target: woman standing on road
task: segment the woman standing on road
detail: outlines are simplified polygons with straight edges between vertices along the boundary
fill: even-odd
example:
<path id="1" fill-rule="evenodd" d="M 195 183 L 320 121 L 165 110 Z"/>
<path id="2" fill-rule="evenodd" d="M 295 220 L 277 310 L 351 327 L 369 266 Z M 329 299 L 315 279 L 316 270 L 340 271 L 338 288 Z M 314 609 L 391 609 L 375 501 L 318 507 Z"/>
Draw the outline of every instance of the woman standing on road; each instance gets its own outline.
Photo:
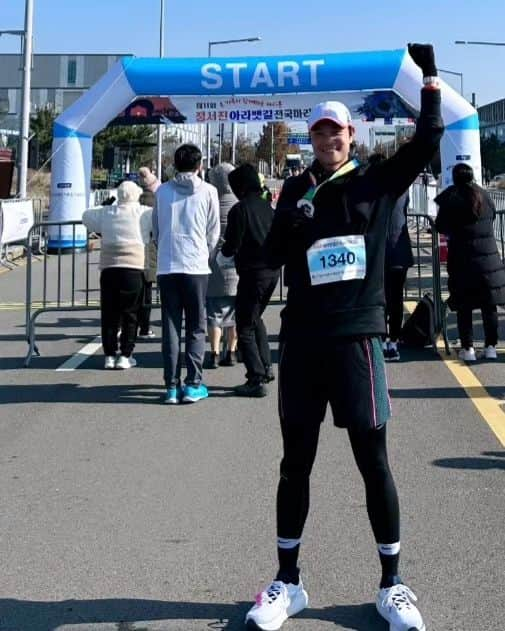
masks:
<path id="1" fill-rule="evenodd" d="M 498 252 L 493 226 L 496 211 L 493 201 L 487 192 L 475 183 L 473 169 L 468 165 L 460 162 L 452 169 L 453 184 L 435 198 L 439 211 L 435 224 L 438 231 L 448 236 L 448 258 L 447 263 L 449 292 L 450 296 L 448 302 L 450 309 L 457 312 L 457 321 L 461 345 L 460 358 L 465 361 L 476 361 L 476 355 L 473 342 L 472 310 L 481 309 L 485 336 L 483 355 L 484 359 L 497 359 L 496 346 L 498 339 L 498 324 L 497 305 L 505 305 L 505 271 Z"/>

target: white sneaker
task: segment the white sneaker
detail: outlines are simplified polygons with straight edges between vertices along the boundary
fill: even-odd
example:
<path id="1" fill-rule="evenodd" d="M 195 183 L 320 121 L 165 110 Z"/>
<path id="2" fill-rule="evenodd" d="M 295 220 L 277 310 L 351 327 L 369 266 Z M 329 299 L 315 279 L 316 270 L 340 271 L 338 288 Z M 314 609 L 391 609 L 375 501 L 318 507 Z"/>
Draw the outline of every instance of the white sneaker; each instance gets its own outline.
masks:
<path id="1" fill-rule="evenodd" d="M 105 356 L 104 367 L 104 369 L 109 369 L 107 370 L 114 369 L 115 367 L 116 361 L 116 357 L 114 356 Z"/>
<path id="2" fill-rule="evenodd" d="M 287 618 L 293 616 L 303 610 L 308 604 L 308 597 L 307 593 L 303 588 L 302 582 L 300 579 L 298 586 L 290 583 L 287 584 L 281 581 L 274 581 L 262 592 L 256 596 L 256 603 L 248 612 L 245 619 L 246 626 L 248 630 L 276 631 L 280 628 Z"/>
<path id="3" fill-rule="evenodd" d="M 140 334 L 140 332 L 137 336 L 137 338 L 142 339 L 149 339 L 157 337 L 153 330 L 149 330 L 148 332 L 144 334 Z"/>
<path id="4" fill-rule="evenodd" d="M 128 357 L 127 357 L 120 355 L 116 360 L 115 364 L 115 368 L 124 370 L 136 366 L 137 362 L 136 361 L 132 356 Z"/>
<path id="5" fill-rule="evenodd" d="M 376 602 L 376 607 L 378 612 L 389 624 L 389 631 L 427 631 L 420 613 L 413 603 L 417 601 L 417 597 L 406 585 L 398 584 L 388 588 L 384 588 L 379 591 Z"/>
<path id="6" fill-rule="evenodd" d="M 490 345 L 484 348 L 483 357 L 486 359 L 497 359 L 497 352 L 495 346 Z"/>
<path id="7" fill-rule="evenodd" d="M 475 350 L 472 346 L 468 349 L 462 349 L 460 350 L 458 355 L 460 360 L 467 362 L 471 362 L 476 361 L 476 357 Z"/>

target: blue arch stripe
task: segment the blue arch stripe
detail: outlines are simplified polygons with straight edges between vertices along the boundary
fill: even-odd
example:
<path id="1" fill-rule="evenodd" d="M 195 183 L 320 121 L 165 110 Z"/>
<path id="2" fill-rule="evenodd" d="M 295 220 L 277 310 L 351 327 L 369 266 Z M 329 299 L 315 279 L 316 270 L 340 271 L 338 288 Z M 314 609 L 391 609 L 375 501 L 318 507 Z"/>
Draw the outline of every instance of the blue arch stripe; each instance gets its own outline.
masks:
<path id="1" fill-rule="evenodd" d="M 446 127 L 446 130 L 479 130 L 479 120 L 478 115 L 479 114 L 475 113 L 463 119 L 458 120 L 451 124 Z"/>
<path id="2" fill-rule="evenodd" d="M 406 51 L 402 49 L 388 51 L 311 55 L 291 55 L 270 57 L 208 58 L 173 58 L 169 59 L 149 58 L 122 58 L 125 74 L 132 88 L 137 95 L 205 96 L 231 94 L 247 94 L 298 93 L 389 88 L 393 86 Z M 298 85 L 294 82 L 289 73 L 297 68 Z M 284 86 L 278 72 L 284 68 Z M 206 76 L 201 72 L 206 66 L 209 70 Z"/>
<path id="3" fill-rule="evenodd" d="M 56 122 L 55 121 L 53 128 L 53 136 L 56 138 L 67 138 L 71 137 L 86 138 L 90 138 L 91 136 L 82 132 L 69 128 Z"/>

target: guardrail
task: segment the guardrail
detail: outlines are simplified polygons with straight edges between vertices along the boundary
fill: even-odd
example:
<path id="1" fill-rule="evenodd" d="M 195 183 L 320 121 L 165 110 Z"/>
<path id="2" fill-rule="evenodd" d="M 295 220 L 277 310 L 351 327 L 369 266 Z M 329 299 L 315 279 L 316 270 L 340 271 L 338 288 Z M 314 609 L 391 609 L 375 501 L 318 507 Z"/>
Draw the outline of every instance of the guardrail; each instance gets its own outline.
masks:
<path id="1" fill-rule="evenodd" d="M 95 310 L 99 309 L 99 302 L 90 300 L 91 289 L 90 284 L 90 241 L 88 237 L 86 248 L 82 249 L 71 248 L 67 251 L 60 248 L 53 254 L 49 255 L 45 247 L 40 249 L 39 254 L 35 254 L 34 239 L 41 239 L 46 243 L 49 227 L 58 227 L 60 241 L 62 227 L 67 226 L 72 226 L 72 240 L 75 240 L 76 226 L 82 225 L 82 221 L 67 221 L 65 222 L 40 222 L 33 225 L 29 232 L 27 240 L 26 289 L 25 319 L 26 337 L 28 344 L 28 350 L 24 363 L 25 367 L 29 366 L 33 355 L 40 356 L 36 341 L 36 320 L 43 313 L 59 311 L 72 311 Z M 38 270 L 42 276 L 38 294 L 34 294 L 33 278 L 34 274 L 34 259 L 41 261 L 41 266 Z M 63 263 L 63 257 L 71 257 L 70 275 Z M 78 266 L 77 263 L 83 255 L 85 259 L 85 266 Z M 77 288 L 77 283 L 84 283 L 84 287 Z M 84 295 L 79 301 L 78 293 Z"/>
<path id="2" fill-rule="evenodd" d="M 495 205 L 497 211 L 505 210 L 505 190 L 486 189 L 491 197 Z"/>
<path id="3" fill-rule="evenodd" d="M 435 227 L 434 220 L 429 215 L 421 213 L 409 213 L 408 218 L 409 230 L 413 249 L 415 265 L 409 272 L 405 289 L 405 298 L 420 300 L 424 294 L 429 293 L 432 297 L 434 303 L 435 319 L 434 325 L 436 338 L 442 334 L 446 353 L 450 354 L 446 322 L 446 304 L 443 298 L 442 283 L 442 275 L 440 259 L 440 236 Z M 434 340 L 434 350 L 436 350 L 436 340 Z"/>
<path id="4" fill-rule="evenodd" d="M 71 226 L 74 240 L 76 227 L 82 225 L 81 221 L 53 222 L 36 222 L 30 230 L 27 241 L 26 290 L 26 308 L 25 321 L 28 350 L 24 365 L 29 366 L 33 356 L 41 355 L 36 343 L 36 323 L 41 314 L 49 312 L 99 310 L 99 276 L 98 265 L 92 265 L 92 256 L 96 249 L 92 247 L 95 242 L 88 234 L 86 247 L 81 249 L 70 248 L 66 250 L 59 249 L 49 255 L 45 248 L 35 247 L 35 243 L 46 242 L 49 227 L 57 227 L 61 234 L 63 226 Z M 443 336 L 446 352 L 450 353 L 446 327 L 446 279 L 440 260 L 440 236 L 436 230 L 433 218 L 426 213 L 410 212 L 407 218 L 414 252 L 415 266 L 409 271 L 405 291 L 406 299 L 420 300 L 425 293 L 432 294 L 435 307 L 435 332 Z M 496 212 L 495 232 L 501 256 L 505 260 L 505 210 Z M 156 291 L 152 307 L 160 307 L 159 295 Z M 284 300 L 284 288 L 281 279 L 280 300 Z M 36 279 L 34 260 L 38 261 Z"/>

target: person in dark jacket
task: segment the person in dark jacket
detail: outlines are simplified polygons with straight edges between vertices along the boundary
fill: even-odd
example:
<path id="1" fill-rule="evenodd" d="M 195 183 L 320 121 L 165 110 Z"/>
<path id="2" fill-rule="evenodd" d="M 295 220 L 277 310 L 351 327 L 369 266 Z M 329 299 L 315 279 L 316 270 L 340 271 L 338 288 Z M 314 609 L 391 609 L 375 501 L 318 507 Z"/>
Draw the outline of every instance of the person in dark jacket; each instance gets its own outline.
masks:
<path id="1" fill-rule="evenodd" d="M 398 348 L 404 313 L 404 305 L 403 298 L 408 269 L 413 266 L 414 262 L 407 222 L 407 214 L 409 203 L 409 197 L 408 192 L 404 192 L 394 203 L 391 213 L 386 242 L 385 261 L 385 298 L 386 334 L 383 344 L 383 353 L 385 361 L 400 361 L 400 354 Z M 385 155 L 377 153 L 370 156 L 368 161 L 369 165 L 377 164 L 385 160 Z"/>
<path id="2" fill-rule="evenodd" d="M 449 292 L 450 296 L 448 302 L 450 309 L 457 312 L 457 321 L 461 345 L 460 358 L 466 361 L 476 361 L 476 356 L 473 344 L 472 309 L 481 309 L 485 338 L 483 357 L 487 359 L 497 359 L 496 346 L 498 339 L 498 324 L 497 305 L 505 305 L 505 271 L 499 255 L 493 229 L 493 223 L 496 212 L 494 204 L 488 193 L 475 183 L 472 167 L 460 162 L 452 169 L 453 184 L 435 198 L 439 211 L 435 224 L 438 231 L 448 236 L 448 258 L 447 263 Z"/>
<path id="3" fill-rule="evenodd" d="M 423 70 L 424 86 L 421 92 L 421 109 L 415 135 L 389 159 L 372 167 L 363 167 L 350 157 L 354 134 L 350 113 L 342 102 L 324 102 L 313 108 L 308 124 L 316 161 L 298 177 L 289 178 L 283 186 L 266 246 L 272 262 L 286 265 L 287 303 L 282 313 L 279 368 L 279 410 L 284 451 L 277 496 L 278 572 L 274 581 L 258 597 L 245 618 L 251 629 L 278 629 L 286 618 L 301 611 L 308 602 L 297 564 L 303 529 L 309 509 L 310 474 L 316 456 L 320 427 L 330 403 L 335 425 L 347 428 L 355 460 L 365 482 L 367 509 L 378 550 L 382 571 L 376 605 L 379 613 L 395 631 L 424 631 L 425 627 L 410 589 L 402 581 L 398 572 L 400 542 L 398 497 L 387 459 L 386 426 L 391 413 L 380 337 L 385 334 L 384 261 L 388 223 L 395 200 L 408 188 L 436 152 L 443 130 L 440 109 L 440 89 L 431 45 L 408 45 L 411 58 Z M 328 542 L 328 549 L 334 549 L 334 542 Z"/>
<path id="4" fill-rule="evenodd" d="M 271 267 L 267 261 L 264 248 L 264 243 L 272 224 L 273 210 L 269 203 L 262 198 L 262 188 L 258 174 L 251 164 L 243 164 L 229 174 L 229 183 L 239 202 L 230 210 L 221 253 L 226 258 L 234 256 L 236 269 L 239 276 L 235 308 L 239 350 L 246 368 L 246 383 L 235 388 L 236 394 L 240 396 L 261 397 L 267 395 L 266 384 L 274 378 L 271 366 L 271 356 L 266 328 L 262 319 L 262 315 L 270 299 L 279 279 L 279 270 Z"/>
<path id="5" fill-rule="evenodd" d="M 237 336 L 235 318 L 235 299 L 237 291 L 238 277 L 234 266 L 220 267 L 216 259 L 219 252 L 226 228 L 228 213 L 238 200 L 232 192 L 228 179 L 228 174 L 236 168 L 231 164 L 224 162 L 217 165 L 208 171 L 209 182 L 216 187 L 219 197 L 221 238 L 209 262 L 211 272 L 208 283 L 206 303 L 208 334 L 210 346 L 210 354 L 206 368 L 216 369 L 220 366 L 232 366 L 236 364 Z M 220 360 L 220 349 L 223 332 L 225 332 L 227 347 L 226 354 Z"/>

